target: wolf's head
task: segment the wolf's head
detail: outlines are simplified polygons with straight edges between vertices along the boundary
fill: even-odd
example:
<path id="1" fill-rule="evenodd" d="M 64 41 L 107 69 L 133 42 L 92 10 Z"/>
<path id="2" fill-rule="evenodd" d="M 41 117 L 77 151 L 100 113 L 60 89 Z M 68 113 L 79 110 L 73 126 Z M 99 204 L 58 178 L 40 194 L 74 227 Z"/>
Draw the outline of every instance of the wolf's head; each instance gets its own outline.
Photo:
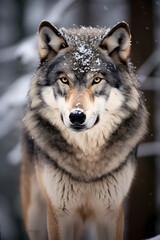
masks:
<path id="1" fill-rule="evenodd" d="M 137 88 L 137 83 L 133 73 L 129 69 L 128 58 L 130 50 L 130 31 L 128 25 L 122 21 L 111 29 L 87 28 L 84 27 L 72 29 L 61 29 L 59 30 L 46 21 L 41 23 L 39 30 L 39 52 L 41 63 L 33 80 L 30 92 L 31 108 L 37 109 L 43 117 L 47 118 L 52 124 L 62 129 L 67 128 L 79 132 L 99 127 L 105 129 L 115 128 L 137 108 L 139 104 L 139 94 Z"/>

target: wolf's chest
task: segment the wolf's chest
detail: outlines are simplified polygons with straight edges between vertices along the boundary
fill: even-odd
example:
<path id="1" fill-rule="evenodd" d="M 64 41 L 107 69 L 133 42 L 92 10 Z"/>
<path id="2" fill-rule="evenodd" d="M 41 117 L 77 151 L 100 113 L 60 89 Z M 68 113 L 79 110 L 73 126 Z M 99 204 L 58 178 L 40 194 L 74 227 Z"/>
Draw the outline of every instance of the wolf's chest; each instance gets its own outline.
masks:
<path id="1" fill-rule="evenodd" d="M 129 164 L 124 167 L 123 171 L 110 174 L 106 177 L 97 181 L 92 181 L 88 183 L 73 180 L 71 177 L 62 172 L 58 171 L 52 172 L 47 166 L 43 169 L 42 178 L 44 184 L 48 195 L 54 207 L 58 210 L 60 214 L 72 214 L 76 213 L 80 214 L 82 218 L 86 219 L 100 214 L 102 216 L 107 214 L 107 211 L 115 208 L 119 206 L 122 202 L 124 197 L 127 193 L 131 183 L 134 172 L 134 167 Z"/>

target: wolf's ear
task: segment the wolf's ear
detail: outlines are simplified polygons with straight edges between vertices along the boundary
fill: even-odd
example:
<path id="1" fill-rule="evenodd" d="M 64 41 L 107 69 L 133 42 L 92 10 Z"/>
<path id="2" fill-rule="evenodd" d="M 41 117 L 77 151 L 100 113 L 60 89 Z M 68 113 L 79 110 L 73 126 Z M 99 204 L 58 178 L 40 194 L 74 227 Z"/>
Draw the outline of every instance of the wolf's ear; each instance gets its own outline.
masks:
<path id="1" fill-rule="evenodd" d="M 109 56 L 110 56 L 117 60 L 117 57 L 122 61 L 126 62 L 128 58 L 130 51 L 130 40 L 131 38 L 129 26 L 124 22 L 120 22 L 111 29 L 107 34 L 102 41 L 100 46 L 108 51 Z"/>
<path id="2" fill-rule="evenodd" d="M 53 26 L 53 25 L 46 21 L 44 21 L 40 24 L 39 28 L 38 37 L 38 45 L 39 53 L 41 60 L 46 58 L 50 58 L 55 56 L 62 48 L 66 48 L 68 46 L 66 41 L 62 36 L 58 29 Z"/>

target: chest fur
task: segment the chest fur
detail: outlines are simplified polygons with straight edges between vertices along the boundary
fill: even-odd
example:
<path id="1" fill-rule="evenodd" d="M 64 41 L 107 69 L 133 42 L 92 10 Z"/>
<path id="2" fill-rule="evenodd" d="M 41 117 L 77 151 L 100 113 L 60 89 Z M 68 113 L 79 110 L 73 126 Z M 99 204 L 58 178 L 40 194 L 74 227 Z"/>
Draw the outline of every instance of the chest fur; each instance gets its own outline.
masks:
<path id="1" fill-rule="evenodd" d="M 135 166 L 131 162 L 127 162 L 125 166 L 120 170 L 114 173 L 109 174 L 105 177 L 96 181 L 84 182 L 72 179 L 72 177 L 57 169 L 53 170 L 49 165 L 46 165 L 41 168 L 41 176 L 43 184 L 52 203 L 59 213 L 63 215 L 70 215 L 79 214 L 83 220 L 90 218 L 95 218 L 100 215 L 101 216 L 105 216 L 109 210 L 114 209 L 120 205 L 128 191 L 131 184 L 135 169 Z"/>

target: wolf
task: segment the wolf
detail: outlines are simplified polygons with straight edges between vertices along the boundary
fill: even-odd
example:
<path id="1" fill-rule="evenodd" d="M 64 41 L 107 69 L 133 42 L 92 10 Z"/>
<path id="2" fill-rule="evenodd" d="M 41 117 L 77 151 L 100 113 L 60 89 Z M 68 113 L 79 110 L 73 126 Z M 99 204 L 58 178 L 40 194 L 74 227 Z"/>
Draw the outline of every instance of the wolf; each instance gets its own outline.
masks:
<path id="1" fill-rule="evenodd" d="M 93 225 L 95 229 L 95 238 L 101 240 L 123 240 L 124 230 L 124 212 L 123 208 L 124 200 L 129 191 L 135 172 L 137 163 L 136 158 L 136 151 L 138 143 L 142 140 L 147 128 L 147 112 L 140 87 L 133 67 L 129 60 L 131 37 L 129 26 L 124 22 L 120 22 L 111 29 L 103 28 L 82 27 L 78 28 L 58 29 L 46 20 L 40 24 L 38 35 L 38 47 L 40 62 L 31 82 L 25 116 L 23 120 L 23 146 L 21 172 L 21 193 L 23 216 L 25 227 L 30 240 L 67 240 L 76 240 L 83 239 L 87 230 Z"/>

